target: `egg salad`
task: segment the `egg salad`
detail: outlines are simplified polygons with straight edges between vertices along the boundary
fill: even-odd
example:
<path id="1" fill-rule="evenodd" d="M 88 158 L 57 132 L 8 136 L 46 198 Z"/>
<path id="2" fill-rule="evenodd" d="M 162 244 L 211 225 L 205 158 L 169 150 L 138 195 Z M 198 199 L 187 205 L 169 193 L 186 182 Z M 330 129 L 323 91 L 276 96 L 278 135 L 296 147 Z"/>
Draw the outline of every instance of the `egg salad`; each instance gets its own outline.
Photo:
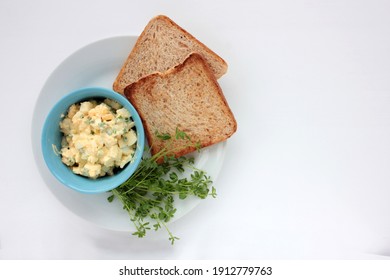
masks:
<path id="1" fill-rule="evenodd" d="M 137 136 L 135 129 L 135 125 L 128 110 L 115 101 L 110 99 L 106 99 L 99 102 L 95 100 L 87 101 L 71 105 L 67 113 L 60 122 L 60 128 L 63 133 L 62 145 L 60 153 L 62 157 L 62 162 L 71 168 L 74 173 L 94 179 L 108 175 L 113 175 L 116 168 L 122 168 L 132 160 L 136 148 Z"/>

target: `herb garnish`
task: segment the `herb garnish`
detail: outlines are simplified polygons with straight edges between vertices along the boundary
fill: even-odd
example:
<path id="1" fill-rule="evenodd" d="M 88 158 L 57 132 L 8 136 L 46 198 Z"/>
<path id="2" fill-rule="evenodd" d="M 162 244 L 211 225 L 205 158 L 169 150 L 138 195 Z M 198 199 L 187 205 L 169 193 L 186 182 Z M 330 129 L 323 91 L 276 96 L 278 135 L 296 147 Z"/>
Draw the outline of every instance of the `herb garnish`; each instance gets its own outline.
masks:
<path id="1" fill-rule="evenodd" d="M 175 240 L 179 239 L 168 228 L 167 223 L 173 218 L 176 211 L 174 204 L 175 198 L 184 199 L 190 196 L 194 196 L 203 199 L 210 195 L 215 198 L 216 196 L 216 190 L 212 185 L 212 180 L 204 171 L 197 169 L 194 165 L 194 158 L 190 157 L 183 157 L 175 158 L 172 154 L 177 148 L 170 148 L 169 142 L 174 141 L 169 133 L 160 133 L 156 132 L 156 136 L 164 141 L 169 141 L 166 148 L 162 150 L 153 156 L 148 157 L 144 157 L 135 173 L 125 182 L 115 189 L 111 191 L 112 195 L 107 198 L 110 203 L 116 198 L 123 204 L 123 209 L 127 211 L 137 230 L 132 234 L 139 237 L 144 237 L 147 231 L 152 227 L 156 231 L 163 228 L 167 231 L 171 244 L 174 244 Z M 199 150 L 200 145 L 191 141 L 190 137 L 184 132 L 176 128 L 175 138 L 178 139 L 186 140 L 186 147 L 194 147 Z M 184 176 L 184 171 L 190 171 L 190 176 Z M 163 159 L 161 163 L 157 163 L 158 159 Z"/>

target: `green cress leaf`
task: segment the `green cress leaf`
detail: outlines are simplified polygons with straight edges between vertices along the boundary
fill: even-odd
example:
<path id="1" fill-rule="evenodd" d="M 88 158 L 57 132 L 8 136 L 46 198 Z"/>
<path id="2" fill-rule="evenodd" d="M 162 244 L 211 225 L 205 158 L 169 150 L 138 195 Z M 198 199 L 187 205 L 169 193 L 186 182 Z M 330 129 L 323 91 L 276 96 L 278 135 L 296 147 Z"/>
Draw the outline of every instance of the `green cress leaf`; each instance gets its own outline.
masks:
<path id="1" fill-rule="evenodd" d="M 155 133 L 157 138 L 158 138 L 165 141 L 171 139 L 171 135 L 167 133 L 162 133 L 162 134 L 157 131 Z"/>
<path id="2" fill-rule="evenodd" d="M 167 226 L 167 224 L 174 216 L 177 210 L 174 205 L 175 198 L 183 199 L 192 196 L 204 199 L 209 195 L 216 198 L 216 189 L 212 185 L 210 194 L 210 187 L 213 183 L 210 177 L 203 171 L 194 167 L 194 157 L 183 157 L 176 158 L 171 155 L 173 150 L 165 149 L 150 157 L 144 157 L 134 174 L 125 182 L 112 191 L 107 200 L 111 203 L 116 197 L 123 205 L 123 209 L 129 214 L 130 220 L 136 228 L 134 235 L 140 238 L 144 237 L 151 226 L 156 231 L 162 228 L 166 230 L 172 245 L 179 238 L 173 235 Z M 183 131 L 176 129 L 174 138 L 179 139 L 188 140 L 187 147 L 194 147 L 199 150 L 200 146 L 199 143 L 193 143 L 188 135 Z M 156 132 L 156 136 L 163 141 L 174 141 L 170 134 Z M 183 176 L 186 170 L 191 172 L 188 178 Z M 163 162 L 159 164 L 155 161 L 160 158 L 163 158 Z"/>

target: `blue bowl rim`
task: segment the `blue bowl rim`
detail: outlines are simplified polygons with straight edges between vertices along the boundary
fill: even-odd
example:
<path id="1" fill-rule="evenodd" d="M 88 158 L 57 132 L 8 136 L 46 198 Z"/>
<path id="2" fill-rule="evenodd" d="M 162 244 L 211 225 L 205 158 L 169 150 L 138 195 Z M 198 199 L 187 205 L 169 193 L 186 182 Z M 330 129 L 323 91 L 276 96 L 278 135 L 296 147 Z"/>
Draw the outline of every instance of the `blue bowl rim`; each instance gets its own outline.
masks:
<path id="1" fill-rule="evenodd" d="M 142 121 L 137 111 L 131 103 L 122 95 L 110 89 L 102 87 L 85 87 L 83 88 L 77 89 L 61 97 L 50 110 L 45 119 L 41 135 L 41 148 L 44 160 L 49 170 L 56 178 L 60 182 L 64 185 L 72 189 L 82 193 L 95 194 L 109 191 L 117 187 L 126 180 L 134 173 L 141 161 L 144 150 L 145 140 L 144 130 Z M 137 146 L 134 159 L 123 169 L 119 173 L 112 176 L 107 176 L 96 179 L 92 179 L 75 174 L 70 171 L 70 176 L 75 176 L 77 181 L 83 181 L 87 184 L 91 184 L 103 182 L 107 186 L 96 189 L 92 188 L 88 189 L 81 187 L 73 182 L 66 180 L 56 169 L 52 168 L 48 158 L 51 156 L 47 154 L 53 150 L 47 145 L 45 132 L 46 134 L 49 124 L 49 120 L 55 117 L 58 107 L 67 107 L 63 113 L 73 104 L 85 100 L 95 99 L 93 98 L 106 98 L 113 99 L 119 102 L 122 106 L 131 108 L 131 113 L 133 120 L 136 124 L 137 136 Z M 77 97 L 77 95 L 82 95 L 82 97 Z"/>

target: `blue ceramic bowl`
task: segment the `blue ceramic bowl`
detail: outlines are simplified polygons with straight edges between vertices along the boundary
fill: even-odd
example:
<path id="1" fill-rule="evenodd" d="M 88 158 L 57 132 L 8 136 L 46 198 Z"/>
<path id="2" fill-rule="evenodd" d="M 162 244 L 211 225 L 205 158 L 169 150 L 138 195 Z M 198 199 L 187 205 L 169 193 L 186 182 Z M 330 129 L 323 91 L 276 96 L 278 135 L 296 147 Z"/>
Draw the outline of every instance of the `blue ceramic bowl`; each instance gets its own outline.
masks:
<path id="1" fill-rule="evenodd" d="M 48 114 L 43 127 L 41 142 L 42 153 L 47 166 L 53 175 L 64 185 L 79 192 L 92 194 L 105 192 L 114 189 L 129 178 L 135 171 L 141 161 L 144 149 L 145 138 L 143 126 L 140 118 L 137 112 L 130 102 L 123 96 L 109 89 L 96 87 L 90 88 L 83 88 L 70 93 L 58 101 Z M 61 142 L 63 134 L 60 130 L 59 124 L 69 107 L 73 104 L 85 100 L 97 99 L 108 98 L 118 102 L 129 111 L 135 124 L 137 136 L 137 145 L 133 160 L 122 169 L 111 176 L 106 176 L 95 179 L 92 179 L 74 174 L 61 160 L 61 156 L 54 150 L 53 143 L 58 150 L 61 150 Z"/>

